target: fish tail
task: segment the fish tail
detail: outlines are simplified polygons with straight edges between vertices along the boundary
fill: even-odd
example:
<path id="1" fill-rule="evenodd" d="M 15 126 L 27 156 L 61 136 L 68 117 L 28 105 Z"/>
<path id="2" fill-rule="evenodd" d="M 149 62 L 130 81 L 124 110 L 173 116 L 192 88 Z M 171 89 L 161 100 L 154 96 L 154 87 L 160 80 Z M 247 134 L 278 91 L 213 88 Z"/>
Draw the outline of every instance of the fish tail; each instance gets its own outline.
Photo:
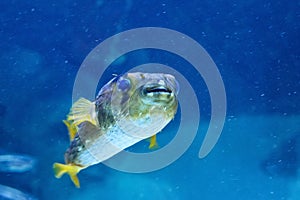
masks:
<path id="1" fill-rule="evenodd" d="M 56 178 L 61 178 L 66 172 L 69 175 L 72 181 L 77 188 L 81 187 L 80 186 L 80 183 L 78 177 L 77 178 L 77 173 L 80 173 L 78 172 L 84 168 L 79 166 L 68 164 L 66 164 L 54 163 L 53 166 L 54 173 Z"/>

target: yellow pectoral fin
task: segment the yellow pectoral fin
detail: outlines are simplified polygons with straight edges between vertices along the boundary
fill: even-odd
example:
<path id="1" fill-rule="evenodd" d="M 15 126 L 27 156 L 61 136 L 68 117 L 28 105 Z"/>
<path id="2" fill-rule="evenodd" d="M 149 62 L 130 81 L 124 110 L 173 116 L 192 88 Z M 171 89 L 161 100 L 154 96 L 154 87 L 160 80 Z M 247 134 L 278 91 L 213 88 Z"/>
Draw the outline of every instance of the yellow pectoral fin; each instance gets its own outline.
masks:
<path id="1" fill-rule="evenodd" d="M 95 103 L 83 98 L 81 98 L 73 104 L 69 114 L 68 113 L 67 120 L 69 121 L 73 121 L 73 124 L 76 126 L 85 121 L 89 121 L 91 123 L 95 125 L 97 125 L 95 107 Z"/>
<path id="2" fill-rule="evenodd" d="M 76 135 L 77 131 L 77 129 L 75 125 L 70 121 L 66 120 L 63 120 L 63 122 L 67 127 L 69 133 L 70 141 L 72 141 Z"/>
<path id="3" fill-rule="evenodd" d="M 72 181 L 77 188 L 81 187 L 80 186 L 79 180 L 77 176 L 77 173 L 80 173 L 78 172 L 84 168 L 79 166 L 74 165 L 55 163 L 53 165 L 54 173 L 56 178 L 60 178 L 63 174 L 68 173 Z"/>
<path id="4" fill-rule="evenodd" d="M 154 135 L 150 137 L 150 140 L 149 149 L 155 149 L 159 147 L 156 140 L 156 135 Z"/>

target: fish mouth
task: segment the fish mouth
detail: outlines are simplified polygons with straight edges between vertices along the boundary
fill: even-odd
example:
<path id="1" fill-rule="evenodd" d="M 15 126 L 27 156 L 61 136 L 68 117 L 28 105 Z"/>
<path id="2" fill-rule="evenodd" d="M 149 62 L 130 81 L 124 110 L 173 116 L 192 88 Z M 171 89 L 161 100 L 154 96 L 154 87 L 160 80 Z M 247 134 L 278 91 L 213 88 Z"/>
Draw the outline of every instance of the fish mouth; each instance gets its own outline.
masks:
<path id="1" fill-rule="evenodd" d="M 145 104 L 150 105 L 157 105 L 168 104 L 172 102 L 174 100 L 175 96 L 175 95 L 172 89 L 166 86 L 160 85 L 156 85 L 148 85 L 143 87 L 141 92 L 142 94 L 142 100 Z"/>
<path id="2" fill-rule="evenodd" d="M 146 87 L 143 89 L 143 93 L 147 95 L 152 94 L 171 94 L 172 92 L 173 91 L 169 88 L 164 86 L 159 85 L 157 86 L 150 86 Z"/>

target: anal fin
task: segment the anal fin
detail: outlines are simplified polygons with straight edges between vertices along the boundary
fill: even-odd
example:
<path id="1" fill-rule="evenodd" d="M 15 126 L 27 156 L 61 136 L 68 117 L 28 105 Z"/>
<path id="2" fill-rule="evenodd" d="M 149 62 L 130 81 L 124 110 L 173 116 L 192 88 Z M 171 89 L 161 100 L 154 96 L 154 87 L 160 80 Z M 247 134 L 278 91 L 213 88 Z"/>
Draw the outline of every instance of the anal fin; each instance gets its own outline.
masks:
<path id="1" fill-rule="evenodd" d="M 156 134 L 152 136 L 151 135 L 150 140 L 149 149 L 155 149 L 159 147 L 156 140 Z"/>

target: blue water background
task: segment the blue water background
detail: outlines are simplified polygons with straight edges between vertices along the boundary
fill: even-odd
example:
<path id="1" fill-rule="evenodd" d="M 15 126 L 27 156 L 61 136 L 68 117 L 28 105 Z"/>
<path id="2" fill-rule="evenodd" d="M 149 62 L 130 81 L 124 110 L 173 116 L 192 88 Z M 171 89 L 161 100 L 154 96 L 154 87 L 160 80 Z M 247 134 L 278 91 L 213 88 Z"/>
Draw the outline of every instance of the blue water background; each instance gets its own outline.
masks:
<path id="1" fill-rule="evenodd" d="M 299 164 L 300 144 L 298 137 L 300 133 L 299 119 L 300 109 L 300 57 L 299 57 L 300 0 L 284 1 L 257 0 L 239 1 L 204 0 L 198 1 L 105 1 L 97 0 L 75 1 L 71 0 L 57 1 L 38 1 L 4 0 L 0 2 L 0 83 L 1 87 L 0 110 L 0 146 L 1 152 L 31 155 L 37 159 L 38 163 L 34 170 L 22 174 L 0 173 L 0 184 L 11 186 L 41 199 L 206 199 L 296 199 L 300 192 Z M 79 174 L 82 189 L 76 189 L 67 176 L 57 180 L 53 175 L 52 162 L 63 162 L 63 154 L 69 143 L 67 131 L 61 121 L 68 112 L 72 102 L 72 90 L 77 71 L 86 56 L 93 48 L 112 35 L 130 29 L 149 26 L 169 28 L 183 33 L 194 39 L 205 48 L 218 67 L 225 85 L 228 103 L 226 123 L 221 138 L 212 152 L 204 159 L 198 159 L 198 152 L 210 119 L 210 101 L 208 91 L 202 78 L 188 63 L 178 56 L 158 50 L 148 50 L 133 52 L 127 55 L 126 59 L 115 63 L 99 82 L 99 87 L 112 78 L 111 73 L 124 73 L 125 69 L 145 63 L 156 62 L 172 66 L 184 74 L 196 91 L 200 107 L 201 119 L 199 131 L 192 145 L 182 157 L 169 166 L 161 170 L 144 174 L 133 174 L 116 171 L 101 164 L 87 169 Z M 157 140 L 162 144 L 167 144 L 172 138 L 179 122 L 178 116 L 167 128 L 166 134 Z M 147 142 L 141 142 L 142 147 L 147 148 Z"/>

